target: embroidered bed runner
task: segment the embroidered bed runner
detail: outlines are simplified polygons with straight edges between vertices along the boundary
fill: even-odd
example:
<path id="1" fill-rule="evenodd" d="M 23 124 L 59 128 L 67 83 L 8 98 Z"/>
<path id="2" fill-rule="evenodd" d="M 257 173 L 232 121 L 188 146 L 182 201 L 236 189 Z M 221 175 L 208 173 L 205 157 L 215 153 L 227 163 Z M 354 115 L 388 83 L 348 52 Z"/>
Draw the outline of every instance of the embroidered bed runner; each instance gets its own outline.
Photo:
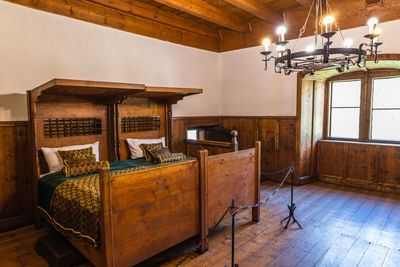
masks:
<path id="1" fill-rule="evenodd" d="M 67 235 L 81 239 L 96 247 L 99 245 L 99 221 L 100 195 L 99 174 L 92 174 L 70 178 L 63 178 L 61 172 L 57 172 L 44 176 L 39 180 L 38 191 L 38 207 L 44 212 L 55 227 Z M 111 162 L 110 165 L 111 176 L 147 169 L 155 168 L 163 165 L 167 165 L 176 163 L 155 164 L 150 162 L 146 162 L 144 158 L 139 159 Z"/>

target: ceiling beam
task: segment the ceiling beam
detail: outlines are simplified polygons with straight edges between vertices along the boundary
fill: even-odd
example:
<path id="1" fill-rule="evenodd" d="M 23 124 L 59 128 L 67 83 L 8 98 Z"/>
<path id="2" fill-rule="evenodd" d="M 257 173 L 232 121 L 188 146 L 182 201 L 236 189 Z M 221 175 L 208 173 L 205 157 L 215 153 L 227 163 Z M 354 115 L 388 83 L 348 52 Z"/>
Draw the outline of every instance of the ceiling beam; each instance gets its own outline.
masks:
<path id="1" fill-rule="evenodd" d="M 119 12 L 114 9 L 109 8 L 84 0 L 6 0 L 14 3 L 48 12 L 85 21 L 133 33 L 171 42 L 193 47 L 217 52 L 219 49 L 218 41 L 216 39 L 186 31 L 180 30 L 174 27 L 140 17 Z"/>
<path id="2" fill-rule="evenodd" d="M 280 12 L 274 9 L 269 7 L 262 2 L 258 0 L 224 0 L 227 2 L 241 9 L 246 11 L 251 14 L 260 18 L 263 20 L 272 24 L 279 24 L 283 22 L 283 14 Z"/>
<path id="3" fill-rule="evenodd" d="M 223 10 L 217 8 L 201 0 L 154 0 L 157 2 L 181 11 L 191 14 L 195 16 L 214 23 L 233 30 L 240 32 L 244 32 L 248 30 L 248 23 L 243 19 L 234 15 L 228 13 Z"/>
<path id="4" fill-rule="evenodd" d="M 118 11 L 126 12 L 126 13 L 162 23 L 171 26 L 184 30 L 210 37 L 216 39 L 220 39 L 220 36 L 217 30 L 210 29 L 206 24 L 200 23 L 177 15 L 170 12 L 164 11 L 152 5 L 137 1 L 133 0 L 121 0 L 117 1 L 101 0 L 89 0 L 89 2 L 96 3 L 103 6 L 115 9 Z"/>

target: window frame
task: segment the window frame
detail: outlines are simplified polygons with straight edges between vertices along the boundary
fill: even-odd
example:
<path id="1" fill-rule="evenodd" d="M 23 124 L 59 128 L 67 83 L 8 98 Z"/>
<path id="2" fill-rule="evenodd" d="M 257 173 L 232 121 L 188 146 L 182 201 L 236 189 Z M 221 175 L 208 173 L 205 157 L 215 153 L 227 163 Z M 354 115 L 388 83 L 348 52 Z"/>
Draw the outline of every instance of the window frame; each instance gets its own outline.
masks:
<path id="1" fill-rule="evenodd" d="M 191 140 L 199 140 L 199 128 L 197 127 L 189 127 L 191 128 L 187 128 L 186 131 L 186 139 Z M 196 133 L 196 139 L 189 139 L 188 136 L 188 131 L 195 131 Z"/>
<path id="2" fill-rule="evenodd" d="M 362 98 L 361 96 L 362 94 L 363 80 L 358 78 L 355 78 L 351 79 L 342 79 L 329 82 L 329 95 L 330 93 L 329 100 L 329 122 L 328 137 L 334 139 L 339 139 L 354 140 L 358 140 L 359 138 L 360 137 L 353 138 L 347 137 L 349 138 L 341 137 L 337 137 L 331 136 L 332 130 L 331 124 L 332 120 L 332 109 L 335 107 L 332 107 L 332 103 L 333 97 L 332 99 L 333 89 L 333 83 L 336 82 L 343 82 L 360 81 L 361 85 L 360 92 L 360 107 L 359 105 L 360 114 L 361 116 L 361 108 Z M 359 134 L 360 136 L 360 121 L 359 119 Z"/>
<path id="3" fill-rule="evenodd" d="M 400 77 L 400 69 L 372 69 L 374 70 L 358 71 L 336 75 L 326 80 L 325 85 L 325 99 L 324 132 L 324 139 L 331 140 L 337 140 L 353 142 L 385 143 L 400 144 L 400 140 L 390 140 L 372 139 L 372 114 L 373 92 L 373 79 L 378 78 Z M 331 129 L 332 89 L 332 82 L 343 81 L 351 81 L 354 80 L 361 80 L 360 108 L 359 131 L 359 138 L 352 138 L 330 137 Z"/>

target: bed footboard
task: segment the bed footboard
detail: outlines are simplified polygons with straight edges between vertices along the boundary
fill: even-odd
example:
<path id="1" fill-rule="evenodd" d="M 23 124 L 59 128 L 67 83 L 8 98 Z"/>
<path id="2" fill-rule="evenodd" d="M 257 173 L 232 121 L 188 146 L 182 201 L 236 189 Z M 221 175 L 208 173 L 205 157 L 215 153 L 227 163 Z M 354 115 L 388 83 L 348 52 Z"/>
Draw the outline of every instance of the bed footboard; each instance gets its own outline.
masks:
<path id="1" fill-rule="evenodd" d="M 199 216 L 200 212 L 199 179 L 199 166 L 198 161 L 189 161 L 163 167 L 109 177 L 109 170 L 102 170 L 100 174 L 102 203 L 101 234 L 104 239 L 102 248 L 106 255 L 107 266 L 132 266 L 164 250 L 189 238 L 199 234 L 200 230 Z"/>
<path id="2" fill-rule="evenodd" d="M 254 148 L 223 154 L 208 156 L 207 150 L 199 151 L 200 171 L 201 210 L 202 211 L 201 222 L 201 238 L 203 242 L 202 250 L 206 250 L 208 241 L 207 238 L 209 228 L 215 225 L 226 210 L 232 203 L 233 198 L 237 206 L 246 206 L 255 204 L 260 201 L 260 177 L 261 143 L 257 141 Z M 252 220 L 258 222 L 260 218 L 260 207 L 252 209 Z"/>

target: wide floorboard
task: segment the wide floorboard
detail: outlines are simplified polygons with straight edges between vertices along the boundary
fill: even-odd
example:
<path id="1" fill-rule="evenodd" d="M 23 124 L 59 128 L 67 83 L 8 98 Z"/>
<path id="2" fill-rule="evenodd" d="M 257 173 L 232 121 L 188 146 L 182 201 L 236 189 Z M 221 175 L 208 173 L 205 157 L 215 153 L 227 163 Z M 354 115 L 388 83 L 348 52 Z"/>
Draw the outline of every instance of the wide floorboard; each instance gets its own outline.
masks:
<path id="1" fill-rule="evenodd" d="M 262 206 L 260 223 L 251 222 L 251 214 L 247 211 L 237 215 L 236 244 L 236 262 L 241 267 L 252 266 L 400 266 L 400 196 L 390 194 L 337 186 L 319 182 L 295 188 L 296 217 L 304 228 L 299 230 L 294 223 L 286 230 L 280 223 L 280 219 L 286 217 L 288 210 L 286 206 L 289 200 L 290 188 L 286 186 L 270 201 Z M 195 240 L 189 240 L 139 265 L 141 266 L 174 266 L 187 255 L 189 256 L 180 266 L 230 266 L 231 240 L 231 221 L 226 219 L 216 230 L 211 233 L 210 240 L 210 251 L 202 255 L 190 253 L 195 244 Z M 47 233 L 45 229 L 35 230 L 33 226 L 29 226 L 0 234 L 0 266 L 47 266 L 46 261 L 33 250 L 34 243 L 39 236 Z M 270 182 L 262 182 L 262 197 L 266 197 L 278 184 Z M 79 266 L 89 266 L 87 262 Z"/>

